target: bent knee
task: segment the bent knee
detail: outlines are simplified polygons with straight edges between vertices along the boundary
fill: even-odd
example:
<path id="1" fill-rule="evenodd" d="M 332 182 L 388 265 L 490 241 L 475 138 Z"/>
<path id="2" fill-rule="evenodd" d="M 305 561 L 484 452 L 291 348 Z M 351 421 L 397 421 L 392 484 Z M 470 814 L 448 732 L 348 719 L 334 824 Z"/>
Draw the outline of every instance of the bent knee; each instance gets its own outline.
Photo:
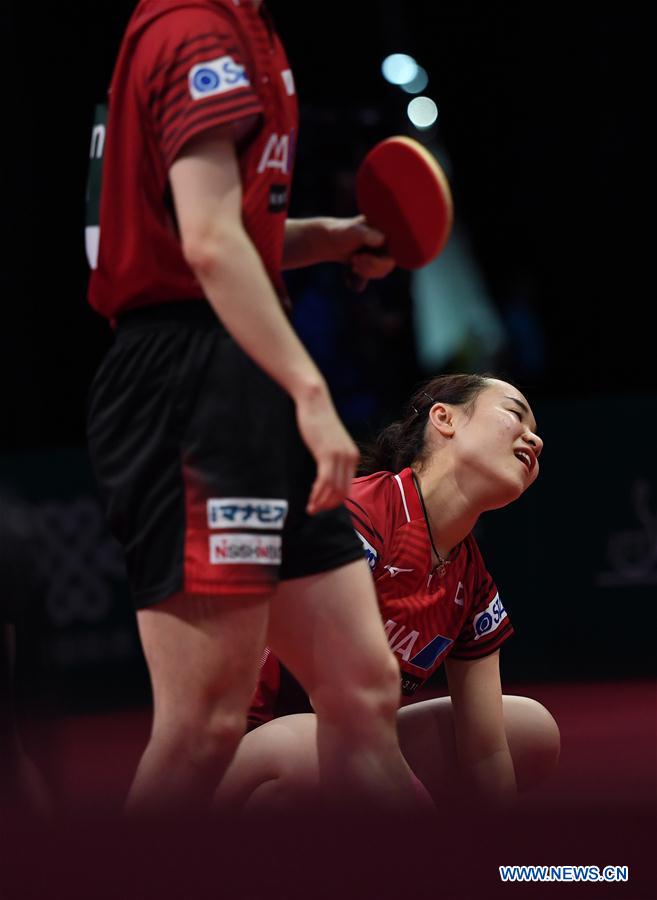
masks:
<path id="1" fill-rule="evenodd" d="M 334 720 L 349 720 L 352 728 L 357 729 L 374 720 L 394 720 L 400 701 L 400 677 L 399 666 L 390 652 L 375 656 L 369 661 L 359 661 L 357 665 L 343 670 L 341 679 L 333 679 L 316 687 L 312 697 L 313 706 L 319 717 L 326 716 Z"/>
<path id="2" fill-rule="evenodd" d="M 198 723 L 197 734 L 203 744 L 207 745 L 208 752 L 212 753 L 217 748 L 231 748 L 233 753 L 246 732 L 246 714 L 242 712 L 228 711 L 216 711 L 205 721 Z"/>
<path id="3" fill-rule="evenodd" d="M 513 757 L 519 789 L 523 790 L 541 782 L 557 769 L 561 747 L 560 730 L 552 714 L 538 701 L 525 697 L 505 697 L 505 718 L 507 701 L 512 705 L 507 730 L 510 747 Z"/>
<path id="4" fill-rule="evenodd" d="M 561 748 L 561 739 L 560 732 L 557 722 L 547 708 L 537 701 L 529 698 L 525 698 L 527 707 L 531 712 L 531 720 L 538 747 L 547 767 L 551 769 L 557 766 Z"/>
<path id="5" fill-rule="evenodd" d="M 154 738 L 168 745 L 173 753 L 188 760 L 191 764 L 201 768 L 211 768 L 216 764 L 221 768 L 225 766 L 225 762 L 233 756 L 246 730 L 246 715 L 230 710 L 210 710 L 200 709 L 195 710 L 186 709 L 177 717 L 168 721 L 164 727 L 154 727 Z"/>
<path id="6" fill-rule="evenodd" d="M 218 809 L 237 812 L 249 806 L 249 811 L 275 809 L 282 804 L 281 796 L 288 792 L 299 793 L 303 790 L 309 791 L 316 788 L 319 782 L 316 731 L 316 716 L 311 714 L 298 714 L 275 719 L 250 732 L 242 739 L 234 758 L 219 786 L 215 799 Z"/>

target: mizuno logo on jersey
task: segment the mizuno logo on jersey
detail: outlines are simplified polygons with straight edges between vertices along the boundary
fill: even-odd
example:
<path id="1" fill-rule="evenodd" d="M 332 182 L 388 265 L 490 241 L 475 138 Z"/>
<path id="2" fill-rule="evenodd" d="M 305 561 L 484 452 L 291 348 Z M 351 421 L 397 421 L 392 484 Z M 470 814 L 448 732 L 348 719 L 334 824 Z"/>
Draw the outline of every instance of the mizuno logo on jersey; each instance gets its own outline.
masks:
<path id="1" fill-rule="evenodd" d="M 193 100 L 197 100 L 224 93 L 241 88 L 248 87 L 250 83 L 244 67 L 235 61 L 232 56 L 227 55 L 195 65 L 190 70 L 188 76 L 188 82 L 190 94 Z"/>
<path id="2" fill-rule="evenodd" d="M 415 571 L 413 568 L 405 568 L 397 567 L 390 565 L 385 565 L 384 568 L 389 571 L 391 578 L 393 578 L 402 573 L 407 573 Z"/>

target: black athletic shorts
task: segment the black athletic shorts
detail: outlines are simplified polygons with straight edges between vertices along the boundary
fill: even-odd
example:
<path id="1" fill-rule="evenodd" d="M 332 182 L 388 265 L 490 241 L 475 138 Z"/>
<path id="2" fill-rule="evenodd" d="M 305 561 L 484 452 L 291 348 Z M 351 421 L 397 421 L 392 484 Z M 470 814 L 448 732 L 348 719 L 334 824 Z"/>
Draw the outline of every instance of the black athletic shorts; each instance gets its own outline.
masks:
<path id="1" fill-rule="evenodd" d="M 180 591 L 201 595 L 268 594 L 279 581 L 319 573 L 362 558 L 362 549 L 344 507 L 309 517 L 305 511 L 316 467 L 298 432 L 293 404 L 289 396 L 238 347 L 205 301 L 184 301 L 131 311 L 119 319 L 115 339 L 91 386 L 88 410 L 88 434 L 91 459 L 112 531 L 125 548 L 129 579 L 137 608 L 153 605 Z"/>

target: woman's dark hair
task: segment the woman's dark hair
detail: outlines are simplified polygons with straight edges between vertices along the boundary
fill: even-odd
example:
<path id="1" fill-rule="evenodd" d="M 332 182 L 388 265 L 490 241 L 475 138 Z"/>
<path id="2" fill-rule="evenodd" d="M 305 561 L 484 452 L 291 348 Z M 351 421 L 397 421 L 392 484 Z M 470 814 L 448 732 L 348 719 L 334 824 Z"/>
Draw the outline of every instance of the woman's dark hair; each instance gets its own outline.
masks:
<path id="1" fill-rule="evenodd" d="M 409 400 L 405 417 L 392 423 L 381 432 L 372 443 L 361 448 L 361 460 L 357 474 L 364 475 L 383 470 L 397 472 L 413 463 L 422 463 L 426 454 L 425 431 L 429 411 L 436 401 L 464 407 L 468 411 L 472 408 L 478 395 L 490 385 L 491 375 L 465 374 L 449 374 L 435 377 L 419 387 Z"/>

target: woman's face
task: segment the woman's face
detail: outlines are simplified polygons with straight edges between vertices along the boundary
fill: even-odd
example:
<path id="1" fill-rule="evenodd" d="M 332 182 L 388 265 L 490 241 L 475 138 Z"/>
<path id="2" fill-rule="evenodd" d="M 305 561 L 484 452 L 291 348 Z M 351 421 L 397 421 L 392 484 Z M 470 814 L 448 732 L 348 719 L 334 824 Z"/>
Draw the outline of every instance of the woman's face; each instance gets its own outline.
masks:
<path id="1" fill-rule="evenodd" d="M 515 500 L 536 480 L 539 470 L 538 458 L 544 444 L 536 432 L 536 422 L 526 399 L 520 391 L 508 383 L 491 379 L 490 385 L 479 394 L 469 416 L 465 411 L 457 408 L 454 438 L 457 442 L 459 458 L 464 464 L 469 477 L 477 477 L 480 493 L 487 495 L 487 508 L 497 508 Z"/>

